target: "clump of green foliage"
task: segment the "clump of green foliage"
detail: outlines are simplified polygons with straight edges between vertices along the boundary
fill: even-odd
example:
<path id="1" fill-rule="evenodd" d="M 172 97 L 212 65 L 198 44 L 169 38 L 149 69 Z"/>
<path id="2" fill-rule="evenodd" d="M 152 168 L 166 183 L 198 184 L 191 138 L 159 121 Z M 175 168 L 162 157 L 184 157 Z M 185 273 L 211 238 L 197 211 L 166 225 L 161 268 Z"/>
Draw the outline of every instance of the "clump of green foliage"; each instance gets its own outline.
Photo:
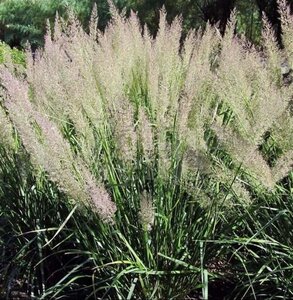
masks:
<path id="1" fill-rule="evenodd" d="M 3 42 L 1 42 L 0 45 L 0 64 L 2 64 L 6 62 L 7 60 L 11 60 L 11 61 L 13 64 L 25 66 L 25 56 L 26 56 L 24 52 L 15 48 L 10 49 L 12 48 L 11 47 Z"/>

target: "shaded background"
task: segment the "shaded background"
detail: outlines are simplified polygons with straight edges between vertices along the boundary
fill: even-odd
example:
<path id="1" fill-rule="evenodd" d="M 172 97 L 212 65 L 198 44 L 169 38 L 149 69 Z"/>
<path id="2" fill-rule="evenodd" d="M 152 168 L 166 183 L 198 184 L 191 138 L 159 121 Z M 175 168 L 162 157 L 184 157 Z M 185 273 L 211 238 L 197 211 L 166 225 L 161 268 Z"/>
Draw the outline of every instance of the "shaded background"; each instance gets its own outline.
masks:
<path id="1" fill-rule="evenodd" d="M 228 18 L 232 10 L 236 7 L 237 13 L 237 24 L 236 33 L 246 35 L 248 39 L 257 44 L 259 42 L 261 29 L 261 17 L 264 12 L 268 19 L 272 24 L 277 36 L 278 40 L 281 46 L 281 29 L 277 4 L 277 0 L 165 0 L 114 0 L 115 5 L 121 10 L 125 9 L 127 14 L 132 10 L 137 11 L 142 24 L 147 24 L 152 34 L 155 35 L 158 27 L 159 11 L 164 5 L 168 14 L 168 21 L 171 22 L 174 17 L 180 14 L 183 18 L 184 35 L 191 28 L 195 28 L 204 27 L 208 20 L 212 24 L 217 24 L 222 34 L 224 33 Z M 99 29 L 104 29 L 110 17 L 107 0 L 38 0 L 33 2 L 28 0 L 2 0 L 0 3 L 0 39 L 12 46 L 22 48 L 28 40 L 34 48 L 43 45 L 43 37 L 46 29 L 46 18 L 53 22 L 57 11 L 62 16 L 66 18 L 66 13 L 69 7 L 75 12 L 83 24 L 86 29 L 93 5 L 97 2 L 99 17 Z M 293 4 L 293 0 L 287 0 L 292 12 Z"/>

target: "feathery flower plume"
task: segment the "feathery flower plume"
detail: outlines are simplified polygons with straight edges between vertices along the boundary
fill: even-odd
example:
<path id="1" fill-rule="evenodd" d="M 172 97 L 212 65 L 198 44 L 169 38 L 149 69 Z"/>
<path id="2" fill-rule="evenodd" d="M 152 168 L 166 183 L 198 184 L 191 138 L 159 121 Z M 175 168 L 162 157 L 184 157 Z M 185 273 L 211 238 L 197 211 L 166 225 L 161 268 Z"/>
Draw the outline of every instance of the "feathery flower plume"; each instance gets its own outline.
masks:
<path id="1" fill-rule="evenodd" d="M 290 171 L 292 171 L 293 165 L 293 150 L 289 150 L 278 159 L 275 165 L 272 169 L 272 172 L 275 183 L 279 181 L 289 174 Z"/>
<path id="2" fill-rule="evenodd" d="M 78 157 L 73 156 L 69 145 L 60 134 L 57 128 L 47 119 L 40 115 L 35 113 L 35 118 L 42 131 L 44 138 L 44 145 L 48 156 L 45 161 L 42 162 L 51 179 L 56 182 L 58 186 L 75 199 L 86 202 L 84 204 L 92 204 L 99 215 L 104 221 L 113 221 L 114 214 L 116 210 L 115 204 L 111 201 L 110 197 L 104 188 L 96 185 L 96 183 L 89 171 L 83 164 Z"/>
<path id="3" fill-rule="evenodd" d="M 239 135 L 228 128 L 224 128 L 216 124 L 214 124 L 212 128 L 216 133 L 219 141 L 226 149 L 231 156 L 240 164 L 256 177 L 257 180 L 261 181 L 264 185 L 270 189 L 274 188 L 274 182 L 271 170 L 267 163 L 262 156 L 257 148 L 257 146 L 253 145 L 242 139 Z"/>
<path id="4" fill-rule="evenodd" d="M 84 166 L 80 158 L 74 156 L 67 141 L 63 137 L 56 125 L 52 122 L 44 115 L 37 111 L 36 107 L 32 104 L 28 98 L 29 89 L 26 83 L 19 81 L 15 78 L 7 71 L 1 72 L 1 78 L 6 89 L 6 93 L 4 103 L 14 124 L 20 135 L 24 146 L 30 155 L 33 163 L 38 166 L 42 166 L 52 181 L 56 183 L 59 188 L 75 200 L 83 201 L 87 205 L 93 203 L 97 210 L 103 220 L 108 220 L 112 219 L 115 212 L 115 205 L 107 195 L 103 188 L 96 186 L 89 172 Z"/>
<path id="5" fill-rule="evenodd" d="M 198 147 L 197 146 L 199 145 L 192 146 L 192 144 L 188 143 L 186 147 L 188 148 L 184 152 L 182 168 L 182 172 L 184 176 L 189 176 L 189 172 L 190 172 L 194 173 L 199 171 L 203 174 L 211 174 L 212 168 L 211 170 L 212 163 L 209 159 L 204 151 Z"/>
<path id="6" fill-rule="evenodd" d="M 276 141 L 277 145 L 282 149 L 284 153 L 291 150 L 292 149 L 293 141 L 293 118 L 290 112 L 290 108 L 289 107 L 277 121 L 274 125 L 271 130 L 271 134 L 272 138 Z"/>
<path id="7" fill-rule="evenodd" d="M 98 16 L 97 5 L 98 4 L 94 3 L 89 24 L 89 33 L 90 37 L 94 40 L 96 40 L 97 36 L 98 20 Z"/>
<path id="8" fill-rule="evenodd" d="M 14 147 L 13 128 L 13 127 L 1 105 L 0 106 L 0 144 L 1 144 L 6 147 L 6 148 L 11 149 Z"/>
<path id="9" fill-rule="evenodd" d="M 90 201 L 92 208 L 93 206 L 93 210 L 97 212 L 103 221 L 110 223 L 114 222 L 114 216 L 117 209 L 115 204 L 111 199 L 110 195 L 102 184 L 97 185 L 96 181 L 90 173 L 85 167 L 80 167 L 82 175 L 84 179 L 85 183 L 85 187 L 90 198 L 91 203 Z"/>
<path id="10" fill-rule="evenodd" d="M 268 69 L 268 74 L 272 81 L 276 84 L 280 86 L 281 82 L 280 83 L 281 77 L 280 67 L 281 57 L 281 53 L 279 50 L 277 39 L 274 31 L 266 16 L 263 16 L 262 21 L 263 25 L 262 36 L 262 43 L 264 46 L 264 56 L 265 54 L 264 63 L 264 67 Z"/>
<path id="11" fill-rule="evenodd" d="M 153 134 L 152 125 L 147 115 L 145 110 L 141 106 L 139 109 L 139 115 L 138 124 L 140 137 L 143 148 L 144 154 L 147 158 L 151 158 L 154 152 L 154 139 Z"/>
<path id="12" fill-rule="evenodd" d="M 35 135 L 35 131 L 32 125 L 33 121 L 32 117 L 33 111 L 32 105 L 27 97 L 28 93 L 28 88 L 26 84 L 18 80 L 6 69 L 2 69 L 0 74 L 2 82 L 4 88 L 1 92 L 3 97 L 3 104 L 9 113 L 9 117 L 15 127 L 18 131 L 22 139 L 23 143 L 26 148 L 29 148 L 37 154 L 38 146 L 38 142 Z"/>
<path id="13" fill-rule="evenodd" d="M 155 210 L 153 206 L 152 200 L 150 195 L 144 190 L 142 194 L 141 193 L 140 206 L 140 218 L 143 225 L 148 230 L 146 231 L 151 231 L 152 228 L 154 224 L 155 216 Z"/>
<path id="14" fill-rule="evenodd" d="M 132 105 L 130 102 L 123 98 L 119 101 L 121 105 L 112 111 L 112 116 L 114 123 L 114 135 L 118 144 L 119 152 L 124 160 L 130 162 L 136 160 L 137 139 L 137 135 L 135 131 L 134 120 L 134 113 Z"/>

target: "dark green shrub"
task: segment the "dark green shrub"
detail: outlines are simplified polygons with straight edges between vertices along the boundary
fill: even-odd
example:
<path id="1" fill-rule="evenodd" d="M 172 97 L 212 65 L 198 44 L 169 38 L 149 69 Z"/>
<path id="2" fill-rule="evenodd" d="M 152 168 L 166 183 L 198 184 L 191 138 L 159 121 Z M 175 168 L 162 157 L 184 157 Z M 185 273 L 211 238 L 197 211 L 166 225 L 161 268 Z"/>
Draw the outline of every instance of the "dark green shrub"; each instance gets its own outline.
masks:
<path id="1" fill-rule="evenodd" d="M 68 9 L 72 9 L 79 18 L 83 25 L 87 28 L 89 22 L 90 16 L 95 0 L 38 0 L 34 1 L 30 0 L 5 0 L 0 2 L 0 25 L 1 31 L 0 38 L 10 45 L 24 47 L 27 41 L 35 48 L 42 46 L 44 42 L 43 38 L 46 31 L 46 20 L 49 19 L 52 25 L 53 23 L 57 12 L 66 19 Z M 109 17 L 107 1 L 103 0 L 98 2 L 99 18 L 99 27 L 104 28 Z"/>

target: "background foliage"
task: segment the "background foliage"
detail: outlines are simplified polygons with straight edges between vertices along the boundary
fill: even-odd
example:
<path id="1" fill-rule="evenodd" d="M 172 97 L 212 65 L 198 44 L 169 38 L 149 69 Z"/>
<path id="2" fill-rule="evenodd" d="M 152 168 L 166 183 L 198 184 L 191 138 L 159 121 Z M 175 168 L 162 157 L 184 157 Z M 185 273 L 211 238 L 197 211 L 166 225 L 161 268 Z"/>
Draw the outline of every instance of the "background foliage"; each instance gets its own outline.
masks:
<path id="1" fill-rule="evenodd" d="M 34 48 L 43 45 L 43 39 L 46 28 L 46 19 L 50 20 L 51 24 L 53 24 L 57 11 L 62 16 L 66 17 L 68 9 L 73 10 L 83 24 L 88 27 L 90 16 L 95 0 L 39 0 L 35 1 L 27 0 L 5 0 L 0 3 L 0 38 L 12 46 L 20 46 L 24 47 L 26 42 L 29 41 Z M 99 27 L 104 28 L 109 17 L 109 14 L 107 2 L 103 0 L 104 1 L 98 1 L 99 17 Z"/>
<path id="2" fill-rule="evenodd" d="M 277 32 L 278 37 L 280 37 L 280 23 L 278 19 L 279 15 L 277 9 L 277 0 L 203 0 L 197 1 L 175 0 L 113 0 L 114 4 L 121 10 L 125 9 L 128 13 L 131 10 L 137 11 L 141 22 L 147 24 L 152 34 L 155 34 L 158 28 L 159 10 L 163 5 L 168 13 L 168 21 L 170 22 L 178 15 L 182 15 L 184 33 L 193 28 L 204 27 L 208 20 L 212 24 L 217 24 L 223 34 L 229 16 L 232 10 L 236 8 L 238 12 L 238 23 L 236 29 L 238 33 L 244 34 L 252 41 L 258 43 L 260 39 L 261 25 L 261 17 L 264 12 Z M 102 0 L 98 1 L 92 0 L 38 0 L 34 1 L 28 0 L 2 0 L 0 4 L 0 38 L 4 41 L 12 46 L 24 46 L 27 40 L 35 47 L 43 44 L 43 38 L 46 26 L 46 19 L 49 19 L 52 23 L 58 10 L 59 15 L 66 17 L 68 7 L 72 9 L 79 18 L 86 29 L 87 27 L 93 5 L 97 1 L 99 16 L 99 28 L 104 29 L 110 17 L 107 0 Z M 287 0 L 287 3 L 293 5 L 292 0 Z"/>

